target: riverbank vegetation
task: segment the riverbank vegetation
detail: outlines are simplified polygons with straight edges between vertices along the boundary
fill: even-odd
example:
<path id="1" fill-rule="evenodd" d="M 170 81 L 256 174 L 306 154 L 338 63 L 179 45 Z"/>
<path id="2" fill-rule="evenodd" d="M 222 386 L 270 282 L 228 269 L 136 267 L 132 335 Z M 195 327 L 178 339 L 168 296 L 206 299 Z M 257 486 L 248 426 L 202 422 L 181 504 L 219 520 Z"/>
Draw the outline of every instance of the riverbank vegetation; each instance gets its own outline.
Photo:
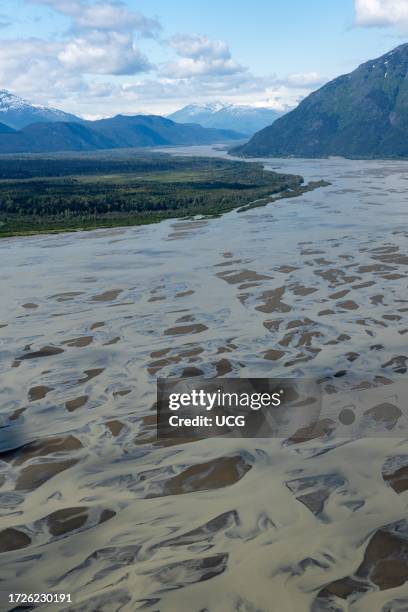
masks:
<path id="1" fill-rule="evenodd" d="M 325 183 L 304 184 L 301 176 L 266 171 L 261 164 L 210 158 L 177 157 L 164 154 L 130 153 L 118 155 L 103 154 L 10 157 L 0 157 L 0 237 L 16 235 L 134 225 L 158 222 L 166 218 L 221 214 L 235 208 L 239 209 L 262 205 L 278 197 L 293 197 Z"/>

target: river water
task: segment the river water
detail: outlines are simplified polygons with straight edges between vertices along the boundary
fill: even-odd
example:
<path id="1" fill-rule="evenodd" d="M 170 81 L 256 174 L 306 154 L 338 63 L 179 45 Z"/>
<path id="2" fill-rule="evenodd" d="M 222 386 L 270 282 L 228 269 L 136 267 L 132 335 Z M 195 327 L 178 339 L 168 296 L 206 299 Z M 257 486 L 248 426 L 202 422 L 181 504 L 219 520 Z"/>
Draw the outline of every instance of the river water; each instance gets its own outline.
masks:
<path id="1" fill-rule="evenodd" d="M 0 572 L 1 610 L 14 609 L 8 602 L 8 592 L 70 592 L 73 603 L 40 609 L 91 611 L 137 610 L 239 612 L 402 611 L 408 609 L 408 447 L 403 427 L 391 436 L 338 435 L 333 411 L 321 434 L 297 445 L 280 439 L 215 439 L 173 444 L 157 442 L 155 428 L 156 377 L 189 376 L 308 376 L 320 381 L 326 393 L 325 407 L 346 405 L 358 391 L 367 392 L 375 410 L 370 415 L 392 431 L 406 398 L 408 319 L 407 263 L 408 167 L 403 161 L 265 160 L 266 167 L 303 175 L 306 180 L 327 179 L 332 185 L 241 214 L 234 211 L 214 219 L 168 221 L 152 226 L 8 239 L 0 241 L 0 426 Z M 177 149 L 182 154 L 225 155 L 212 148 Z"/>

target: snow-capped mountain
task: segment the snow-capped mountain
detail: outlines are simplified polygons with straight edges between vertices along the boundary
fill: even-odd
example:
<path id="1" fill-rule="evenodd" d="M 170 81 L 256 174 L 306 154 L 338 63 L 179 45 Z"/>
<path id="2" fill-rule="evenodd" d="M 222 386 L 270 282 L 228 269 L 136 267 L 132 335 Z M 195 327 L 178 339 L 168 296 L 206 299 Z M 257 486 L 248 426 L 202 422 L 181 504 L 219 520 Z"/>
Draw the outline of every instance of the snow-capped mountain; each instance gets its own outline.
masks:
<path id="1" fill-rule="evenodd" d="M 5 90 L 0 90 L 0 122 L 16 129 L 20 129 L 25 127 L 30 124 L 40 122 L 55 122 L 59 121 L 68 122 L 77 122 L 81 121 L 78 117 L 53 108 L 33 105 L 28 101 Z"/>
<path id="2" fill-rule="evenodd" d="M 279 117 L 283 114 L 269 108 L 230 104 L 217 101 L 203 104 L 190 104 L 175 112 L 167 117 L 179 123 L 198 123 L 205 127 L 231 129 L 249 135 L 271 124 Z"/>

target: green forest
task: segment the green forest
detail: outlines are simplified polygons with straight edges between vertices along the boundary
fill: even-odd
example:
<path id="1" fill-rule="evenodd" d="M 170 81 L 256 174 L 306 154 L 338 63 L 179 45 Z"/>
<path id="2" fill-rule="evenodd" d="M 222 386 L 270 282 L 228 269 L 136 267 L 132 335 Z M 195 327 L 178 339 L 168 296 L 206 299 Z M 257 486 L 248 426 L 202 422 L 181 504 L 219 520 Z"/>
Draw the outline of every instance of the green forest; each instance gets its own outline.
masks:
<path id="1" fill-rule="evenodd" d="M 263 204 L 278 196 L 295 196 L 320 184 L 304 185 L 302 176 L 283 174 L 264 170 L 262 164 L 231 161 L 221 159 L 177 157 L 164 154 L 133 154 L 108 157 L 96 154 L 45 157 L 33 156 L 0 158 L 0 236 L 133 225 L 157 222 L 166 218 L 219 214 L 237 208 Z"/>

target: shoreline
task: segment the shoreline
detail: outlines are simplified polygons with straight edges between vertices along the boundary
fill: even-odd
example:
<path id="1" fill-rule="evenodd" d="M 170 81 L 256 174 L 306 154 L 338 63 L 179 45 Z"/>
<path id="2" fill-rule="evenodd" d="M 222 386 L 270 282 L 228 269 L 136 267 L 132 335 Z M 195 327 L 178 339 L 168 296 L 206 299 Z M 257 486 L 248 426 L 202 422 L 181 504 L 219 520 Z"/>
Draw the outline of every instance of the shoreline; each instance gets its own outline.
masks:
<path id="1" fill-rule="evenodd" d="M 102 229 L 123 228 L 135 227 L 143 225 L 149 225 L 172 219 L 182 219 L 187 220 L 197 217 L 201 219 L 212 218 L 235 210 L 239 213 L 245 212 L 254 208 L 266 206 L 282 200 L 298 197 L 308 192 L 324 187 L 330 186 L 330 182 L 323 180 L 311 181 L 292 190 L 279 192 L 277 196 L 271 195 L 271 197 L 263 198 L 258 199 L 243 205 L 239 204 L 234 205 L 229 208 L 216 208 L 207 214 L 199 213 L 195 215 L 178 214 L 175 209 L 174 214 L 162 215 L 148 215 L 137 218 L 116 218 L 111 221 L 103 219 L 91 226 L 65 227 L 34 230 L 24 230 L 13 232 L 8 232 L 2 233 L 0 224 L 0 239 L 23 237 L 30 237 L 40 235 L 52 235 L 64 233 L 90 232 Z"/>

